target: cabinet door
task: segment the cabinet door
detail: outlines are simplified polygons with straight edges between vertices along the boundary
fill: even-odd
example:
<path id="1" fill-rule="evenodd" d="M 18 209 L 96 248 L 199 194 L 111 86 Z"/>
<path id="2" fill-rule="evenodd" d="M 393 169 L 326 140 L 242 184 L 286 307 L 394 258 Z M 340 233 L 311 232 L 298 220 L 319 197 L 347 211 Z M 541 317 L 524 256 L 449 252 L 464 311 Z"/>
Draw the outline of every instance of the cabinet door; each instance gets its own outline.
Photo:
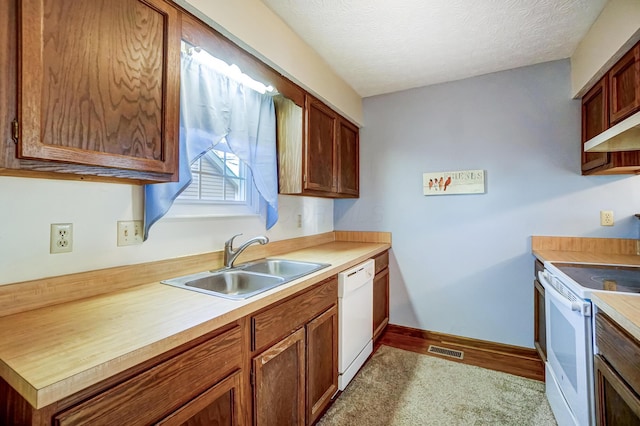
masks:
<path id="1" fill-rule="evenodd" d="M 610 113 L 610 122 L 612 126 L 640 109 L 640 43 L 633 48 L 619 61 L 612 67 L 609 73 Z"/>
<path id="2" fill-rule="evenodd" d="M 307 95 L 306 102 L 306 127 L 304 179 L 304 189 L 329 193 L 335 192 L 336 187 L 335 176 L 336 150 L 335 152 L 336 124 L 337 116 L 335 112 L 319 101 Z"/>
<path id="3" fill-rule="evenodd" d="M 172 175 L 177 169 L 179 90 L 179 52 L 180 35 L 177 9 L 162 0 L 122 0 L 73 2 L 61 0 L 22 0 L 21 4 L 19 116 L 20 130 L 18 157 L 25 159 L 47 160 L 119 169 L 136 170 Z"/>
<path id="4" fill-rule="evenodd" d="M 15 146 L 12 140 L 12 121 L 16 118 L 17 96 L 17 5 L 15 0 L 10 1 L 4 1 L 0 3 L 0 68 L 2 71 L 0 73 L 0 167 L 5 166 L 15 160 Z"/>
<path id="5" fill-rule="evenodd" d="M 343 195 L 348 195 L 356 197 L 359 195 L 359 133 L 358 128 L 342 118 L 338 118 L 338 124 L 337 141 L 338 161 L 337 168 L 338 192 Z"/>
<path id="6" fill-rule="evenodd" d="M 312 424 L 320 415 L 338 389 L 338 307 L 334 306 L 307 324 L 307 393 L 307 423 Z"/>
<path id="7" fill-rule="evenodd" d="M 609 153 L 590 153 L 584 152 L 584 143 L 606 130 L 609 126 L 608 113 L 608 80 L 606 75 L 582 98 L 582 142 L 581 146 L 582 152 L 582 171 L 585 172 L 607 164 L 609 161 Z"/>
<path id="8" fill-rule="evenodd" d="M 253 359 L 254 389 L 254 423 L 259 426 L 268 425 L 305 425 L 305 329 L 301 328 Z"/>
<path id="9" fill-rule="evenodd" d="M 237 372 L 232 375 L 211 388 L 163 420 L 157 423 L 158 426 L 203 426 L 212 425 L 221 426 L 225 425 L 234 426 L 243 424 L 240 414 L 241 396 L 241 373 Z"/>
<path id="10" fill-rule="evenodd" d="M 375 275 L 373 283 L 373 337 L 376 341 L 381 335 L 388 323 L 389 317 L 389 270 L 386 269 Z"/>
<path id="11" fill-rule="evenodd" d="M 545 288 L 536 280 L 534 280 L 534 314 L 535 318 L 534 323 L 534 344 L 543 362 L 546 362 L 547 353 L 546 348 L 546 335 L 545 302 Z"/>
<path id="12" fill-rule="evenodd" d="M 596 398 L 596 421 L 598 426 L 611 425 L 617 425 L 622 426 L 640 424 L 640 400 L 636 394 L 627 386 L 625 382 L 609 365 L 601 356 L 597 355 L 594 357 Z"/>

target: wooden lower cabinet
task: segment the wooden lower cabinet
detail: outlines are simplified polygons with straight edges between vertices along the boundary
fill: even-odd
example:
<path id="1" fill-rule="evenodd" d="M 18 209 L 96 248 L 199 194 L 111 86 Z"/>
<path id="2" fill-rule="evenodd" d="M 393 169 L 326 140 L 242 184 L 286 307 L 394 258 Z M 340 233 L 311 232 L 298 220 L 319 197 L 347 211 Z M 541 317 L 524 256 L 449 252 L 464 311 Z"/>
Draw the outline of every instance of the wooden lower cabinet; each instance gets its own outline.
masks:
<path id="1" fill-rule="evenodd" d="M 630 389 L 626 383 L 608 364 L 601 356 L 596 355 L 594 359 L 594 363 L 596 395 L 596 425 L 627 426 L 640 425 L 640 400 L 637 395 Z"/>
<path id="2" fill-rule="evenodd" d="M 239 325 L 229 331 L 200 344 L 153 367 L 77 405 L 71 407 L 54 416 L 54 424 L 62 426 L 76 425 L 153 424 L 171 413 L 183 408 L 208 389 L 214 386 L 231 373 L 238 371 L 242 365 L 242 331 Z M 196 414 L 193 408 L 187 412 Z"/>
<path id="3" fill-rule="evenodd" d="M 254 422 L 257 426 L 270 425 L 305 425 L 305 330 L 301 328 L 253 359 L 254 403 Z"/>
<path id="4" fill-rule="evenodd" d="M 151 359 L 45 407 L 36 410 L 16 391 L 0 378 L 0 425 L 59 426 L 84 425 L 159 425 L 165 426 L 186 425 L 306 425 L 315 423 L 331 402 L 338 389 L 338 277 L 331 277 L 224 327 Z"/>
<path id="5" fill-rule="evenodd" d="M 389 271 L 388 267 L 389 259 L 389 251 L 382 253 L 374 258 L 375 264 L 375 274 L 373 284 L 373 340 L 376 341 L 382 334 L 389 322 Z"/>
<path id="6" fill-rule="evenodd" d="M 373 284 L 373 339 L 376 340 L 381 336 L 389 321 L 389 273 L 388 269 L 386 269 L 375 276 Z"/>
<path id="7" fill-rule="evenodd" d="M 240 400 L 242 393 L 242 376 L 240 370 L 223 381 L 215 385 L 187 404 L 163 420 L 155 424 L 158 426 L 203 426 L 207 425 L 226 426 L 243 425 L 240 409 L 241 404 Z"/>
<path id="8" fill-rule="evenodd" d="M 543 362 L 546 362 L 547 357 L 546 342 L 546 333 L 545 290 L 538 280 L 534 280 L 534 314 L 535 318 L 534 329 L 534 345 Z"/>
<path id="9" fill-rule="evenodd" d="M 333 277 L 320 283 L 309 290 L 266 308 L 252 316 L 252 339 L 255 349 L 252 364 L 253 406 L 254 425 L 298 425 L 313 424 L 324 411 L 337 391 L 338 381 L 338 333 L 337 278 Z M 264 342 L 272 342 L 268 347 L 264 348 Z"/>
<path id="10" fill-rule="evenodd" d="M 330 402 L 332 397 L 338 390 L 338 344 L 337 340 L 338 332 L 338 313 L 337 306 L 334 306 L 307 324 L 306 328 L 307 350 L 307 418 L 308 424 L 314 423 Z"/>
<path id="11" fill-rule="evenodd" d="M 243 368 L 244 363 L 249 360 L 247 348 L 248 329 L 243 320 L 190 342 L 131 368 L 79 392 L 40 409 L 35 409 L 1 378 L 0 381 L 0 424 L 23 426 L 112 425 L 247 425 L 248 373 L 248 368 Z"/>
<path id="12" fill-rule="evenodd" d="M 630 335 L 612 319 L 598 311 L 595 320 L 596 343 L 598 351 L 594 358 L 596 414 L 597 425 L 627 426 L 626 425 L 640 425 L 640 342 Z"/>
<path id="13" fill-rule="evenodd" d="M 546 342 L 546 321 L 545 298 L 545 289 L 537 279 L 538 273 L 544 270 L 544 266 L 542 262 L 536 259 L 534 265 L 534 290 L 534 345 L 543 363 L 546 362 L 547 357 Z"/>

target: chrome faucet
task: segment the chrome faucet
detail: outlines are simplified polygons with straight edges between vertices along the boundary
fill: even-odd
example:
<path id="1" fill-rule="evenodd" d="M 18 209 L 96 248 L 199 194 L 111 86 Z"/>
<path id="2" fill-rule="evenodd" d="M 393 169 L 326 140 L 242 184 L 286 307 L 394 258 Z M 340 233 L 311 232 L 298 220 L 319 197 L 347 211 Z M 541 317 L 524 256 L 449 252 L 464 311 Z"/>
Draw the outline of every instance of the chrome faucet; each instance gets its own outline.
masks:
<path id="1" fill-rule="evenodd" d="M 243 234 L 237 234 L 225 242 L 224 249 L 224 254 L 223 261 L 226 268 L 232 268 L 235 260 L 248 246 L 254 243 L 259 243 L 262 245 L 266 244 L 270 241 L 266 236 L 258 236 L 251 239 L 246 242 L 234 251 L 232 245 L 233 247 L 233 240 Z"/>

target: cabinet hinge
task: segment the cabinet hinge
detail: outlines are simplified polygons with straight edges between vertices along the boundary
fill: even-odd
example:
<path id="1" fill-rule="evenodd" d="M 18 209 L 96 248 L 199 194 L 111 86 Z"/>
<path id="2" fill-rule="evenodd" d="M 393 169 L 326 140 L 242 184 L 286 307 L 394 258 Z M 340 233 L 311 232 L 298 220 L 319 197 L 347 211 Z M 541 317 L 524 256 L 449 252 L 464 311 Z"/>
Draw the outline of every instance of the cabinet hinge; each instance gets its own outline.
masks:
<path id="1" fill-rule="evenodd" d="M 307 181 L 307 176 L 306 173 L 303 177 L 303 183 L 305 183 L 306 185 Z"/>
<path id="2" fill-rule="evenodd" d="M 19 135 L 19 124 L 16 118 L 12 122 L 12 138 L 16 144 L 18 143 Z"/>

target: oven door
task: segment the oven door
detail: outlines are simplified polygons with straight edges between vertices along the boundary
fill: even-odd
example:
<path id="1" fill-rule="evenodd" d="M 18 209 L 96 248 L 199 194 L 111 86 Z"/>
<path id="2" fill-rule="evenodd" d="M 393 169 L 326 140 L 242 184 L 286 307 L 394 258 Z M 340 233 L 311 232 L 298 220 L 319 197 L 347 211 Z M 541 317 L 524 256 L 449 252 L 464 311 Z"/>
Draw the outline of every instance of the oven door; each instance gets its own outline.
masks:
<path id="1" fill-rule="evenodd" d="M 554 279 L 546 274 L 540 274 L 539 279 L 545 289 L 546 324 L 547 342 L 547 366 L 551 374 L 546 380 L 556 382 L 547 384 L 547 390 L 550 385 L 560 390 L 561 396 L 547 392 L 550 404 L 560 424 L 593 425 L 593 366 L 592 362 L 593 352 L 592 346 L 591 305 L 589 301 L 582 300 L 556 280 L 555 286 L 549 282 Z M 560 418 L 571 419 L 571 421 L 561 421 Z"/>

